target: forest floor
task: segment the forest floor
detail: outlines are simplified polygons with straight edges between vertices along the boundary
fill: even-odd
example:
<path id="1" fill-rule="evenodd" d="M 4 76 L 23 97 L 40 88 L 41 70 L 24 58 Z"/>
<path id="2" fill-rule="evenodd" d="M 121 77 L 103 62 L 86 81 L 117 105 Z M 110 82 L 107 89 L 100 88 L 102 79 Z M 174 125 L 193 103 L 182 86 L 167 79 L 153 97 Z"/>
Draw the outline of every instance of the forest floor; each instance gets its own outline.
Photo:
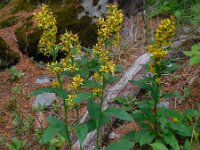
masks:
<path id="1" fill-rule="evenodd" d="M 10 27 L 6 28 L 0 29 L 0 35 L 6 42 L 9 45 L 10 49 L 16 52 L 20 55 L 20 59 L 16 66 L 17 70 L 24 72 L 24 77 L 16 81 L 12 81 L 9 77 L 9 69 L 0 72 L 0 149 L 5 149 L 4 144 L 8 142 L 9 143 L 13 137 L 19 137 L 28 141 L 28 149 L 43 149 L 36 143 L 38 143 L 34 132 L 35 128 L 39 128 L 42 124 L 45 128 L 46 124 L 44 121 L 46 116 L 51 115 L 49 114 L 63 115 L 63 110 L 58 110 L 53 106 L 44 111 L 39 112 L 39 113 L 32 110 L 32 105 L 35 98 L 28 95 L 34 90 L 40 87 L 47 87 L 51 85 L 51 83 L 44 84 L 40 84 L 36 83 L 36 79 L 40 76 L 44 75 L 55 76 L 44 66 L 42 66 L 32 60 L 21 52 L 18 47 L 15 35 L 15 30 L 22 25 L 21 21 L 28 17 L 33 13 L 21 12 L 16 15 L 21 19 L 16 24 Z M 178 58 L 178 63 L 182 65 L 182 67 L 176 71 L 170 76 L 164 76 L 162 80 L 163 86 L 163 91 L 178 91 L 187 97 L 185 100 L 181 102 L 177 99 L 170 99 L 170 108 L 179 110 L 181 111 L 187 108 L 196 108 L 197 104 L 200 100 L 200 72 L 199 74 L 200 66 L 188 67 L 188 58 L 184 57 L 182 58 Z M 114 58 L 115 62 L 123 66 L 125 70 L 129 68 L 133 63 L 135 59 L 146 52 L 147 40 L 146 36 L 144 33 L 144 25 L 140 16 L 136 16 L 133 18 L 135 23 L 133 45 L 129 48 L 125 50 L 119 55 Z M 114 132 L 120 137 L 129 131 L 137 129 L 139 127 L 134 122 L 127 124 L 120 124 L 117 128 L 113 128 Z M 0 10 L 0 22 L 11 15 L 10 10 L 10 5 Z M 158 17 L 153 19 L 149 20 L 149 26 L 153 31 L 158 24 L 160 20 Z M 13 120 L 17 120 L 21 119 L 21 120 L 24 124 L 27 122 L 27 127 L 16 125 L 18 128 L 14 127 L 13 124 L 15 124 Z M 75 119 L 75 112 L 73 112 L 69 115 L 69 119 L 72 124 Z M 84 104 L 80 111 L 81 115 L 85 110 Z M 61 108 L 62 102 L 58 100 L 57 103 Z M 30 121 L 33 117 L 36 121 L 32 122 Z M 114 141 L 118 139 L 116 139 L 106 142 L 109 143 Z M 190 49 L 191 45 L 187 45 L 187 48 Z M 40 123 L 41 119 L 44 122 Z M 25 122 L 22 121 L 26 120 Z"/>

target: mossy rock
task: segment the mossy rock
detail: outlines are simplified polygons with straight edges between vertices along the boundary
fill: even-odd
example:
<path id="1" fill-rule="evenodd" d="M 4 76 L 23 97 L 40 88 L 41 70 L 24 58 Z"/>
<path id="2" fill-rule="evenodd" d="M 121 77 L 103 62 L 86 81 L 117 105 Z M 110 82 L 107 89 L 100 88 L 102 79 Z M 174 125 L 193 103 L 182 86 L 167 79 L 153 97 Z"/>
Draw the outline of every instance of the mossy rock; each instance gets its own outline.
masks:
<path id="1" fill-rule="evenodd" d="M 4 6 L 10 2 L 10 0 L 1 0 L 0 5 L 0 9 L 4 7 Z"/>
<path id="2" fill-rule="evenodd" d="M 71 30 L 75 32 L 79 35 L 79 39 L 82 45 L 82 46 L 87 47 L 92 47 L 97 41 L 97 30 L 98 28 L 96 24 L 94 23 L 92 23 L 92 19 L 91 18 L 87 16 L 84 16 L 82 17 L 78 20 L 75 22 L 75 24 Z"/>
<path id="3" fill-rule="evenodd" d="M 93 0 L 93 6 L 97 6 L 99 2 L 99 0 Z"/>
<path id="4" fill-rule="evenodd" d="M 79 35 L 79 39 L 82 45 L 86 47 L 90 47 L 96 43 L 97 35 L 97 27 L 96 25 L 92 23 L 92 19 L 87 16 L 84 16 L 79 19 L 78 18 L 77 14 L 78 10 L 78 7 L 76 8 L 75 4 L 69 4 L 71 5 L 66 5 L 59 9 L 60 6 L 57 6 L 57 7 L 54 5 L 50 6 L 55 9 L 53 9 L 57 22 L 57 25 L 58 29 L 57 38 L 58 40 L 60 35 L 65 33 L 67 31 L 65 30 L 72 31 L 73 33 L 77 33 Z"/>
<path id="5" fill-rule="evenodd" d="M 34 10 L 37 6 L 42 4 L 43 3 L 49 4 L 53 3 L 57 4 L 60 3 L 60 4 L 64 2 L 65 4 L 65 1 L 67 2 L 68 0 L 22 0 L 18 1 L 18 2 L 15 7 L 14 7 L 12 12 L 15 13 L 19 12 L 20 11 L 25 11 L 30 12 Z"/>
<path id="6" fill-rule="evenodd" d="M 11 16 L 1 22 L 0 23 L 0 28 L 3 28 L 10 27 L 16 24 L 19 20 L 17 16 Z"/>
<path id="7" fill-rule="evenodd" d="M 20 29 L 17 29 L 15 33 L 18 41 L 19 48 L 23 53 L 24 54 L 28 55 L 29 57 L 33 57 L 35 61 L 41 61 L 45 62 L 49 61 L 49 58 L 38 52 L 38 45 L 42 32 L 42 31 L 36 28 L 33 32 L 27 35 L 25 33 L 26 31 L 22 28 L 18 28 Z"/>
<path id="8" fill-rule="evenodd" d="M 10 51 L 10 50 L 8 46 L 4 40 L 0 37 L 0 70 L 2 70 L 10 67 L 16 64 L 17 64 L 17 61 L 18 63 L 20 57 L 19 56 L 17 53 Z"/>

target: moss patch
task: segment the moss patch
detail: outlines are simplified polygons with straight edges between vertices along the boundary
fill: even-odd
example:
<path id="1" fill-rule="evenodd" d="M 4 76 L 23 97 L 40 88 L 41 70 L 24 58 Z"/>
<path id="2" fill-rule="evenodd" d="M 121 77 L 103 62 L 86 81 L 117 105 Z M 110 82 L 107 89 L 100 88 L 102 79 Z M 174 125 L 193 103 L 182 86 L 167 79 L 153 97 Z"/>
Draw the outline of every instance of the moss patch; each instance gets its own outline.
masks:
<path id="1" fill-rule="evenodd" d="M 62 1 L 64 0 L 20 0 L 13 9 L 13 11 L 11 12 L 16 13 L 20 11 L 25 11 L 30 12 L 34 10 L 37 6 L 38 5 L 44 3 L 49 4 L 54 3 L 58 3 L 56 4 L 61 3 L 62 3 L 66 0 Z"/>
<path id="2" fill-rule="evenodd" d="M 99 0 L 93 0 L 93 6 L 97 6 L 99 2 Z"/>
<path id="3" fill-rule="evenodd" d="M 5 41 L 1 38 L 0 39 L 0 70 L 5 69 L 14 65 L 19 61 L 19 55 L 17 53 L 10 51 L 8 46 Z"/>
<path id="4" fill-rule="evenodd" d="M 74 33 L 76 33 L 79 35 L 79 39 L 82 45 L 86 47 L 90 47 L 96 43 L 97 35 L 97 26 L 94 24 L 92 22 L 91 18 L 90 18 L 87 16 L 81 17 L 83 18 L 78 19 L 77 15 L 79 6 L 78 5 L 77 3 L 70 3 L 72 4 L 63 5 L 61 9 L 60 7 L 62 6 L 58 5 L 51 5 L 51 7 L 55 15 L 57 22 L 58 31 L 57 38 L 58 38 L 58 40 L 60 35 L 65 33 L 66 30 L 71 31 Z"/>
<path id="5" fill-rule="evenodd" d="M 17 17 L 18 16 L 11 16 L 1 22 L 0 23 L 0 28 L 3 28 L 10 27 L 17 23 L 19 20 Z"/>
<path id="6" fill-rule="evenodd" d="M 1 0 L 0 5 L 0 9 L 4 7 L 4 6 L 10 2 L 10 0 Z"/>

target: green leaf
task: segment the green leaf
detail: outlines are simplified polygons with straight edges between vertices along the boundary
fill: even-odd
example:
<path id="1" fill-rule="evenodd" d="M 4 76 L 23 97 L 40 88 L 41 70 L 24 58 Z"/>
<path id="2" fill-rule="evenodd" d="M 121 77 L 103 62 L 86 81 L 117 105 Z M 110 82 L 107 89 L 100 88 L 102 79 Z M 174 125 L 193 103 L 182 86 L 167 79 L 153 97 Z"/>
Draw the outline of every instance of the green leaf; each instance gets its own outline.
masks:
<path id="1" fill-rule="evenodd" d="M 132 118 L 127 112 L 120 108 L 110 107 L 103 112 L 107 115 L 111 115 L 123 120 L 128 121 L 132 121 L 133 119 Z"/>
<path id="2" fill-rule="evenodd" d="M 80 68 L 77 72 L 77 74 L 80 74 L 82 78 L 83 77 L 86 79 L 90 78 L 89 77 L 89 69 L 86 67 L 80 67 Z"/>
<path id="3" fill-rule="evenodd" d="M 187 109 L 185 110 L 184 111 L 184 116 L 191 117 L 196 117 L 200 114 L 199 113 L 197 110 Z"/>
<path id="4" fill-rule="evenodd" d="M 200 50 L 200 43 L 196 44 L 194 44 L 191 48 L 192 51 L 196 51 Z"/>
<path id="5" fill-rule="evenodd" d="M 85 80 L 83 83 L 82 87 L 88 87 L 99 88 L 103 88 L 103 85 L 98 82 L 90 80 Z"/>
<path id="6" fill-rule="evenodd" d="M 168 150 L 168 148 L 164 145 L 161 143 L 152 143 L 154 144 L 150 144 L 150 145 L 153 149 L 154 150 Z"/>
<path id="7" fill-rule="evenodd" d="M 193 55 L 191 51 L 183 51 L 183 53 L 187 56 L 188 56 L 192 57 Z"/>
<path id="8" fill-rule="evenodd" d="M 75 103 L 79 103 L 85 100 L 92 99 L 93 95 L 93 93 L 91 92 L 86 92 L 82 93 L 78 93 L 75 98 L 72 99 L 72 104 Z"/>
<path id="9" fill-rule="evenodd" d="M 88 48 L 82 47 L 84 51 L 89 52 L 87 53 L 92 53 L 94 51 L 92 49 Z"/>
<path id="10" fill-rule="evenodd" d="M 110 75 L 112 74 L 104 73 L 103 75 L 106 81 L 105 80 L 106 84 L 107 84 L 119 81 L 120 79 L 120 77 L 114 76 Z"/>
<path id="11" fill-rule="evenodd" d="M 149 144 L 154 140 L 155 136 L 152 132 L 148 131 L 146 131 L 143 135 L 142 133 L 140 140 L 139 139 L 140 146 L 147 144 Z M 136 133 L 135 138 L 137 138 L 137 134 Z"/>
<path id="12" fill-rule="evenodd" d="M 61 88 L 41 88 L 36 90 L 32 92 L 31 92 L 30 96 L 33 96 L 44 93 L 55 93 L 55 94 L 63 99 L 66 99 L 68 96 L 69 92 Z"/>
<path id="13" fill-rule="evenodd" d="M 85 124 L 81 125 L 83 124 L 76 124 L 74 127 L 80 143 L 81 144 L 81 146 L 84 141 L 87 135 L 88 131 L 87 125 Z"/>
<path id="14" fill-rule="evenodd" d="M 145 90 L 152 91 L 152 88 L 143 81 L 145 80 L 138 80 L 136 81 L 132 80 L 128 82 L 130 82 L 130 83 L 136 86 L 138 86 L 143 89 Z"/>
<path id="15" fill-rule="evenodd" d="M 162 98 L 167 98 L 174 97 L 178 97 L 181 101 L 185 99 L 185 97 L 181 95 L 177 92 L 171 92 L 167 93 L 163 93 L 161 97 Z"/>
<path id="16" fill-rule="evenodd" d="M 161 129 L 164 129 L 168 122 L 168 120 L 163 116 L 162 116 L 158 118 L 158 122 L 159 121 L 161 125 Z"/>
<path id="17" fill-rule="evenodd" d="M 119 96 L 115 98 L 115 101 L 121 104 L 126 105 L 128 104 L 128 102 L 126 98 Z"/>
<path id="18" fill-rule="evenodd" d="M 87 109 L 91 118 L 94 120 L 95 120 L 97 126 L 99 120 L 100 114 L 100 106 L 92 100 L 89 99 L 87 105 Z"/>
<path id="19" fill-rule="evenodd" d="M 172 110 L 163 108 L 161 108 L 158 112 L 159 115 L 172 118 L 178 118 L 179 121 L 183 120 L 183 116 L 178 112 L 176 110 Z"/>
<path id="20" fill-rule="evenodd" d="M 133 131 L 126 133 L 124 137 L 122 138 L 125 139 L 126 139 L 134 141 L 136 131 Z"/>
<path id="21" fill-rule="evenodd" d="M 96 128 L 96 120 L 91 119 L 87 121 L 86 124 L 88 129 L 88 133 L 95 130 Z"/>
<path id="22" fill-rule="evenodd" d="M 163 69 L 163 73 L 168 74 L 173 72 L 182 67 L 178 65 L 173 63 L 168 64 L 170 65 L 166 65 L 164 71 Z"/>
<path id="23" fill-rule="evenodd" d="M 167 134 L 169 135 L 164 135 L 164 141 L 168 144 L 174 149 L 172 150 L 180 150 L 177 139 L 176 138 L 173 134 Z"/>
<path id="24" fill-rule="evenodd" d="M 129 150 L 134 147 L 135 143 L 131 141 L 124 139 L 120 139 L 120 140 L 114 143 L 113 143 L 106 148 L 106 150 Z"/>
<path id="25" fill-rule="evenodd" d="M 115 72 L 118 73 L 123 73 L 124 71 L 123 67 L 119 65 L 116 65 L 116 69 Z"/>
<path id="26" fill-rule="evenodd" d="M 183 124 L 179 122 L 177 123 L 170 123 L 170 127 L 177 132 L 177 134 L 181 135 L 179 136 L 187 137 L 191 137 L 192 133 L 192 127 L 190 126 L 186 126 Z"/>
<path id="27" fill-rule="evenodd" d="M 48 128 L 44 131 L 43 139 L 43 143 L 46 143 L 53 139 L 56 134 L 59 134 L 65 138 L 65 140 L 69 141 L 68 140 L 67 135 L 68 135 L 68 131 L 67 126 L 63 121 L 55 117 L 48 117 L 46 120 L 48 124 Z"/>
<path id="28" fill-rule="evenodd" d="M 191 58 L 190 57 L 189 63 L 190 65 L 194 65 L 200 62 L 200 56 L 195 56 Z"/>

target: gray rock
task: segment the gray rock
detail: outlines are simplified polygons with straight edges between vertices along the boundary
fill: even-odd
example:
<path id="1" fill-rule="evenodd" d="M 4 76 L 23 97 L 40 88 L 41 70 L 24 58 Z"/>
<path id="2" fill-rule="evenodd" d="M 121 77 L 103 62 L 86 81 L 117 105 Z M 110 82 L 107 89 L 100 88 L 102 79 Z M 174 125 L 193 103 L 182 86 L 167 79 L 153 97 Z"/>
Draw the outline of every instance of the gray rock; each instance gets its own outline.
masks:
<path id="1" fill-rule="evenodd" d="M 161 101 L 158 105 L 157 107 L 160 108 L 167 108 L 168 110 L 170 103 L 167 101 Z"/>
<path id="2" fill-rule="evenodd" d="M 45 76 L 41 76 L 36 79 L 36 83 L 40 83 L 41 84 L 50 82 L 51 78 L 50 76 L 44 75 Z"/>
<path id="3" fill-rule="evenodd" d="M 51 105 L 56 99 L 56 95 L 53 93 L 42 93 L 44 94 L 39 94 L 37 95 L 35 100 L 33 104 L 33 106 L 34 108 L 47 107 Z"/>
<path id="4" fill-rule="evenodd" d="M 109 139 L 113 140 L 114 139 L 121 137 L 120 136 L 114 132 L 111 132 L 109 135 Z"/>

